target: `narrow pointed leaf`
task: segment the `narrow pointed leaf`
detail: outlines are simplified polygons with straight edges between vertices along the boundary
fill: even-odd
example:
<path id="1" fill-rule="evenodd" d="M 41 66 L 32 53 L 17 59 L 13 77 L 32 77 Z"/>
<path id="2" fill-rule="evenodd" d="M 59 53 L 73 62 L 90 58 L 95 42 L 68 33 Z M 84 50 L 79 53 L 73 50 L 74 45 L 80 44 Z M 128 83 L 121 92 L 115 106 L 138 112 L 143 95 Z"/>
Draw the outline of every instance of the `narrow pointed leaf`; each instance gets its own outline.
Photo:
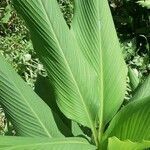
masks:
<path id="1" fill-rule="evenodd" d="M 99 1 L 99 11 L 100 25 L 101 45 L 101 58 L 102 56 L 101 64 L 103 64 L 103 66 L 101 69 L 103 73 L 102 78 L 103 76 L 103 91 L 104 111 L 104 122 L 106 119 L 106 123 L 111 120 L 113 116 L 118 110 L 124 99 L 126 87 L 126 81 L 127 69 L 124 61 L 122 55 L 121 51 L 120 46 L 116 32 L 113 21 L 109 6 L 107 0 L 101 0 L 103 1 Z"/>
<path id="2" fill-rule="evenodd" d="M 28 136 L 37 136 L 56 137 L 60 137 L 62 136 L 57 128 L 57 127 L 54 121 L 52 113 L 50 109 L 35 93 L 21 78 L 12 68 L 9 64 L 5 62 L 4 58 L 0 55 L 0 104 L 3 106 L 6 113 L 12 122 L 17 133 L 17 135 Z"/>
<path id="3" fill-rule="evenodd" d="M 65 22 L 56 0 L 13 0 L 16 8 L 22 15 L 26 22 L 30 30 L 31 36 L 35 50 L 39 56 L 41 61 L 45 66 L 47 70 L 51 83 L 54 87 L 57 102 L 61 110 L 67 117 L 76 121 L 83 125 L 91 128 L 94 134 L 96 134 L 95 123 L 95 119 L 98 108 L 96 104 L 98 90 L 96 74 L 92 68 L 88 64 L 88 63 L 82 54 L 72 33 L 69 29 Z"/>
<path id="4" fill-rule="evenodd" d="M 111 137 L 113 138 L 109 138 L 108 146 L 108 150 L 142 150 L 148 148 L 150 148 L 150 141 L 144 141 L 137 143 L 138 142 L 133 142 L 128 140 L 122 141 L 115 137 Z"/>
<path id="5" fill-rule="evenodd" d="M 141 86 L 138 86 L 138 87 L 135 92 L 133 96 L 132 100 L 141 100 L 142 99 L 150 96 L 150 74 Z"/>
<path id="6" fill-rule="evenodd" d="M 130 84 L 133 91 L 138 87 L 140 81 L 139 80 L 138 75 L 136 75 L 135 71 L 129 67 L 128 72 L 129 78 L 130 80 Z"/>
<path id="7" fill-rule="evenodd" d="M 98 0 L 76 0 L 78 1 L 74 1 L 74 7 L 75 11 L 74 12 L 74 16 L 73 21 L 71 25 L 71 28 L 73 31 L 81 49 L 83 53 L 86 57 L 91 66 L 93 66 L 96 71 L 99 72 L 100 57 L 100 45 L 101 47 L 100 39 L 99 26 L 100 24 L 99 19 L 99 15 Z"/>
<path id="8" fill-rule="evenodd" d="M 85 139 L 79 138 L 65 138 L 59 139 L 51 138 L 53 139 L 45 138 L 38 138 L 16 137 L 2 137 L 1 135 L 0 140 L 0 150 L 36 150 L 61 150 L 77 150 L 75 149 L 82 150 L 95 150 L 96 148 L 88 143 Z"/>
<path id="9" fill-rule="evenodd" d="M 104 136 L 104 140 L 105 139 L 109 137 L 115 136 L 121 140 L 125 140 L 128 139 L 134 142 L 139 142 L 143 140 L 150 140 L 150 116 L 150 97 L 148 97 L 141 100 L 134 101 L 128 104 L 128 105 L 121 109 L 120 113 L 119 111 L 118 113 L 111 122 Z"/>
<path id="10" fill-rule="evenodd" d="M 101 122 L 103 120 L 105 124 L 112 118 L 117 111 L 121 104 L 122 104 L 125 93 L 126 85 L 126 77 L 127 71 L 121 52 L 118 40 L 114 26 L 110 10 L 108 4 L 107 0 L 78 0 L 74 1 L 75 5 L 75 12 L 72 25 L 72 30 L 76 38 L 83 53 L 87 59 L 90 65 L 93 66 L 99 77 L 99 90 L 100 96 L 97 101 L 97 105 L 100 105 L 99 121 Z"/>

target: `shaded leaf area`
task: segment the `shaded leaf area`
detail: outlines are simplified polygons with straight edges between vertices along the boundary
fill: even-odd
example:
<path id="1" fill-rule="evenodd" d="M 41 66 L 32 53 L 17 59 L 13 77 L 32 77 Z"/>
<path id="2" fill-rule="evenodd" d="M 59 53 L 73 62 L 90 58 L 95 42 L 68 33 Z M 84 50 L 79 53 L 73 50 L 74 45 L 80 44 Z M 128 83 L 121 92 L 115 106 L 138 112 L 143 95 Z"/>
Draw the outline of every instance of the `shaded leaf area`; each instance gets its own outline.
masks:
<path id="1" fill-rule="evenodd" d="M 35 89 L 34 89 L 36 93 L 40 96 L 53 111 L 54 112 L 52 112 L 56 123 L 60 131 L 66 136 L 72 136 L 71 129 L 71 120 L 70 120 L 63 115 L 63 113 L 62 113 L 57 105 L 56 100 L 55 94 L 53 90 L 54 89 L 52 85 L 49 82 L 48 77 L 44 77 L 40 75 L 37 78 L 37 80 L 35 84 Z"/>

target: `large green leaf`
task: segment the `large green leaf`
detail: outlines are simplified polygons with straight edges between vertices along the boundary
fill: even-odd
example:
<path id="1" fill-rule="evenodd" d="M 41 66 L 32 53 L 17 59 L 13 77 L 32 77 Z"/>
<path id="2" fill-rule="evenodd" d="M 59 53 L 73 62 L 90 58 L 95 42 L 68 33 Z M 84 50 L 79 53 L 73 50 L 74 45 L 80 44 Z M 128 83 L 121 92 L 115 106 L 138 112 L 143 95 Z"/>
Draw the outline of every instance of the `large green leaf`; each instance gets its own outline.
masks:
<path id="1" fill-rule="evenodd" d="M 62 136 L 57 128 L 57 127 L 54 121 L 52 113 L 50 109 L 34 92 L 12 68 L 9 64 L 5 62 L 4 58 L 0 55 L 0 104 L 2 104 L 6 113 L 12 122 L 17 133 L 17 135 L 28 136 L 37 136 L 58 137 Z"/>
<path id="2" fill-rule="evenodd" d="M 143 141 L 139 143 L 130 141 L 128 140 L 122 141 L 115 137 L 111 137 L 113 138 L 109 138 L 108 146 L 108 150 L 144 150 L 142 149 L 150 148 L 150 141 Z"/>
<path id="3" fill-rule="evenodd" d="M 95 150 L 96 148 L 92 145 L 89 144 L 85 139 L 79 138 L 66 138 L 60 139 L 50 138 L 52 139 L 46 138 L 36 138 L 18 137 L 4 137 L 0 136 L 0 150 L 74 150 L 78 149 L 79 150 Z"/>
<path id="4" fill-rule="evenodd" d="M 127 71 L 125 63 L 122 56 L 119 44 L 111 14 L 107 0 L 75 0 L 75 12 L 72 25 L 72 32 L 74 33 L 80 47 L 83 53 L 87 59 L 89 63 L 96 71 L 99 78 L 99 87 L 100 97 L 97 101 L 97 105 L 101 106 L 100 107 L 99 118 L 100 126 L 103 121 L 105 125 L 111 118 L 112 118 L 119 108 L 123 101 L 125 93 L 126 85 L 126 75 Z"/>
<path id="5" fill-rule="evenodd" d="M 132 100 L 141 100 L 143 98 L 149 97 L 150 95 L 150 74 L 141 86 L 138 86 L 138 87 L 135 92 L 133 96 Z"/>
<path id="6" fill-rule="evenodd" d="M 148 97 L 141 100 L 134 101 L 128 104 L 128 105 L 121 109 L 111 122 L 104 136 L 104 139 L 106 139 L 109 137 L 115 136 L 121 140 L 125 140 L 128 139 L 134 142 L 140 142 L 143 140 L 150 140 L 150 101 L 150 97 Z"/>
<path id="7" fill-rule="evenodd" d="M 59 8 L 56 0 L 14 0 L 14 4 L 17 10 L 21 13 L 27 24 L 30 30 L 31 36 L 33 43 L 35 49 L 40 58 L 41 62 L 44 64 L 49 76 L 51 84 L 56 88 L 54 89 L 57 102 L 61 110 L 67 117 L 76 121 L 83 125 L 91 128 L 95 138 L 96 134 L 95 122 L 96 114 L 98 110 L 97 102 L 98 96 L 98 89 L 97 76 L 94 70 L 89 65 L 79 48 L 76 40 L 66 24 L 62 14 Z"/>

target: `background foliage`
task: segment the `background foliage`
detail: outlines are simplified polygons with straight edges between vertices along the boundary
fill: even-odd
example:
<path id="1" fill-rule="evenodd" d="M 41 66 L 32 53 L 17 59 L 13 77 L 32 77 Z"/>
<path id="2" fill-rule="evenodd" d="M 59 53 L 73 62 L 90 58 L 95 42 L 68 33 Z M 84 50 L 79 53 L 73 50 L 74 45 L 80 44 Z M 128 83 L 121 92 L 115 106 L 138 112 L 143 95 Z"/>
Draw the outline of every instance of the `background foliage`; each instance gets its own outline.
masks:
<path id="1" fill-rule="evenodd" d="M 145 77 L 150 73 L 150 14 L 149 9 L 149 4 L 140 1 L 140 6 L 137 1 L 133 0 L 109 0 L 110 6 L 120 41 L 123 54 L 127 64 L 133 69 L 136 75 L 142 82 Z M 46 73 L 42 65 L 37 58 L 32 46 L 29 33 L 27 29 L 23 20 L 16 13 L 10 0 L 0 0 L 0 53 L 4 55 L 9 62 L 13 65 L 16 70 L 22 77 L 26 82 L 34 88 L 34 84 L 38 75 L 46 76 Z M 58 2 L 62 11 L 67 24 L 70 27 L 72 16 L 73 18 L 73 0 L 58 0 Z M 9 122 L 5 117 L 5 115 L 1 107 L 0 112 L 0 134 L 15 134 L 13 128 Z M 128 100 L 132 95 L 132 91 L 130 85 L 130 81 L 131 80 L 127 79 L 127 91 L 125 99 Z"/>

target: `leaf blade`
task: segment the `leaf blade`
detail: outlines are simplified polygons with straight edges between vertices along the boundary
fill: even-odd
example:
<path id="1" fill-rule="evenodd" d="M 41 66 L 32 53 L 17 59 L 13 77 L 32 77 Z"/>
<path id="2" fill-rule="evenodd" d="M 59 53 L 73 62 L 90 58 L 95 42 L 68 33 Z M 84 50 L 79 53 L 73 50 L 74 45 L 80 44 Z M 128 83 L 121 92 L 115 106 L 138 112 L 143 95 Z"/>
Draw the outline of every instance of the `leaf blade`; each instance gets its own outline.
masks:
<path id="1" fill-rule="evenodd" d="M 130 81 L 131 87 L 133 91 L 138 87 L 139 83 L 140 82 L 138 77 L 134 71 L 134 70 L 129 67 L 128 72 L 129 77 Z"/>
<path id="2" fill-rule="evenodd" d="M 49 82 L 48 77 L 44 77 L 40 75 L 37 78 L 35 85 L 35 89 L 34 90 L 44 101 L 51 109 L 56 123 L 58 128 L 60 129 L 58 130 L 66 136 L 64 137 L 72 137 L 71 128 L 71 120 L 70 120 L 63 115 L 63 114 L 58 107 L 56 103 L 56 100 L 54 90 L 52 86 Z"/>
<path id="3" fill-rule="evenodd" d="M 150 88 L 150 77 L 149 75 L 142 85 L 138 86 L 138 87 L 135 92 L 132 99 L 134 101 L 135 100 L 139 100 L 150 96 L 149 90 Z"/>
<path id="4" fill-rule="evenodd" d="M 150 112 L 149 108 L 150 104 L 150 97 L 148 97 L 141 100 L 134 101 L 128 104 L 128 105 L 121 109 L 120 113 L 119 111 L 118 113 L 111 122 L 108 128 L 105 133 L 104 137 L 105 141 L 107 136 L 107 138 L 110 137 L 115 136 L 121 140 L 125 140 L 128 139 L 134 142 L 140 142 L 143 140 L 150 140 L 150 130 L 149 126 L 150 122 L 150 117 L 149 119 Z"/>
<path id="5" fill-rule="evenodd" d="M 36 138 L 18 137 L 4 137 L 6 136 L 2 137 L 1 135 L 0 140 L 0 149 L 7 150 L 11 149 L 12 150 L 22 150 L 22 149 L 26 150 L 28 149 L 33 150 L 37 149 L 38 150 L 44 150 L 42 149 L 51 150 L 61 150 L 59 149 L 66 150 L 70 150 L 70 147 L 73 150 L 77 149 L 78 148 L 80 150 L 86 149 L 89 150 L 94 150 L 95 148 L 95 147 L 89 144 L 85 139 L 79 138 L 63 138 L 59 139 L 51 138 L 53 139 L 45 138 Z"/>
<path id="6" fill-rule="evenodd" d="M 98 89 L 93 90 L 97 83 L 97 77 L 95 71 L 91 68 L 82 54 L 74 37 L 66 24 L 55 0 L 20 0 L 13 0 L 16 7 L 26 21 L 30 29 L 32 41 L 35 49 L 40 58 L 41 62 L 45 65 L 50 79 L 50 82 L 54 85 L 57 102 L 61 110 L 67 117 L 76 121 L 85 126 L 90 127 L 95 135 L 96 135 L 95 121 L 96 111 L 98 108 L 96 104 Z"/>
<path id="7" fill-rule="evenodd" d="M 115 29 L 110 10 L 109 9 L 108 2 L 105 0 L 101 1 L 95 0 L 84 0 L 80 1 L 75 1 L 75 12 L 72 25 L 72 30 L 82 51 L 89 63 L 95 70 L 98 76 L 99 80 L 99 91 L 100 97 L 97 101 L 98 106 L 100 107 L 99 118 L 99 123 L 103 120 L 105 125 L 112 118 L 119 108 L 122 103 L 125 94 L 127 69 L 124 61 L 122 56 L 118 40 Z"/>
<path id="8" fill-rule="evenodd" d="M 139 143 L 130 141 L 128 140 L 122 141 L 115 137 L 110 137 L 112 138 L 109 138 L 108 146 L 108 150 L 120 149 L 123 150 L 136 150 L 134 149 L 138 150 L 145 149 L 150 147 L 150 141 L 143 141 Z"/>
<path id="9" fill-rule="evenodd" d="M 53 118 L 53 116 L 50 109 L 49 108 L 33 91 L 17 74 L 12 68 L 10 65 L 5 62 L 4 58 L 0 55 L 0 65 L 1 63 L 0 72 L 0 103 L 3 105 L 6 112 L 13 124 L 18 135 L 29 136 L 42 136 L 53 137 L 51 136 L 57 137 L 62 136 L 59 132 Z M 43 119 L 44 114 L 50 114 L 44 118 Z"/>

